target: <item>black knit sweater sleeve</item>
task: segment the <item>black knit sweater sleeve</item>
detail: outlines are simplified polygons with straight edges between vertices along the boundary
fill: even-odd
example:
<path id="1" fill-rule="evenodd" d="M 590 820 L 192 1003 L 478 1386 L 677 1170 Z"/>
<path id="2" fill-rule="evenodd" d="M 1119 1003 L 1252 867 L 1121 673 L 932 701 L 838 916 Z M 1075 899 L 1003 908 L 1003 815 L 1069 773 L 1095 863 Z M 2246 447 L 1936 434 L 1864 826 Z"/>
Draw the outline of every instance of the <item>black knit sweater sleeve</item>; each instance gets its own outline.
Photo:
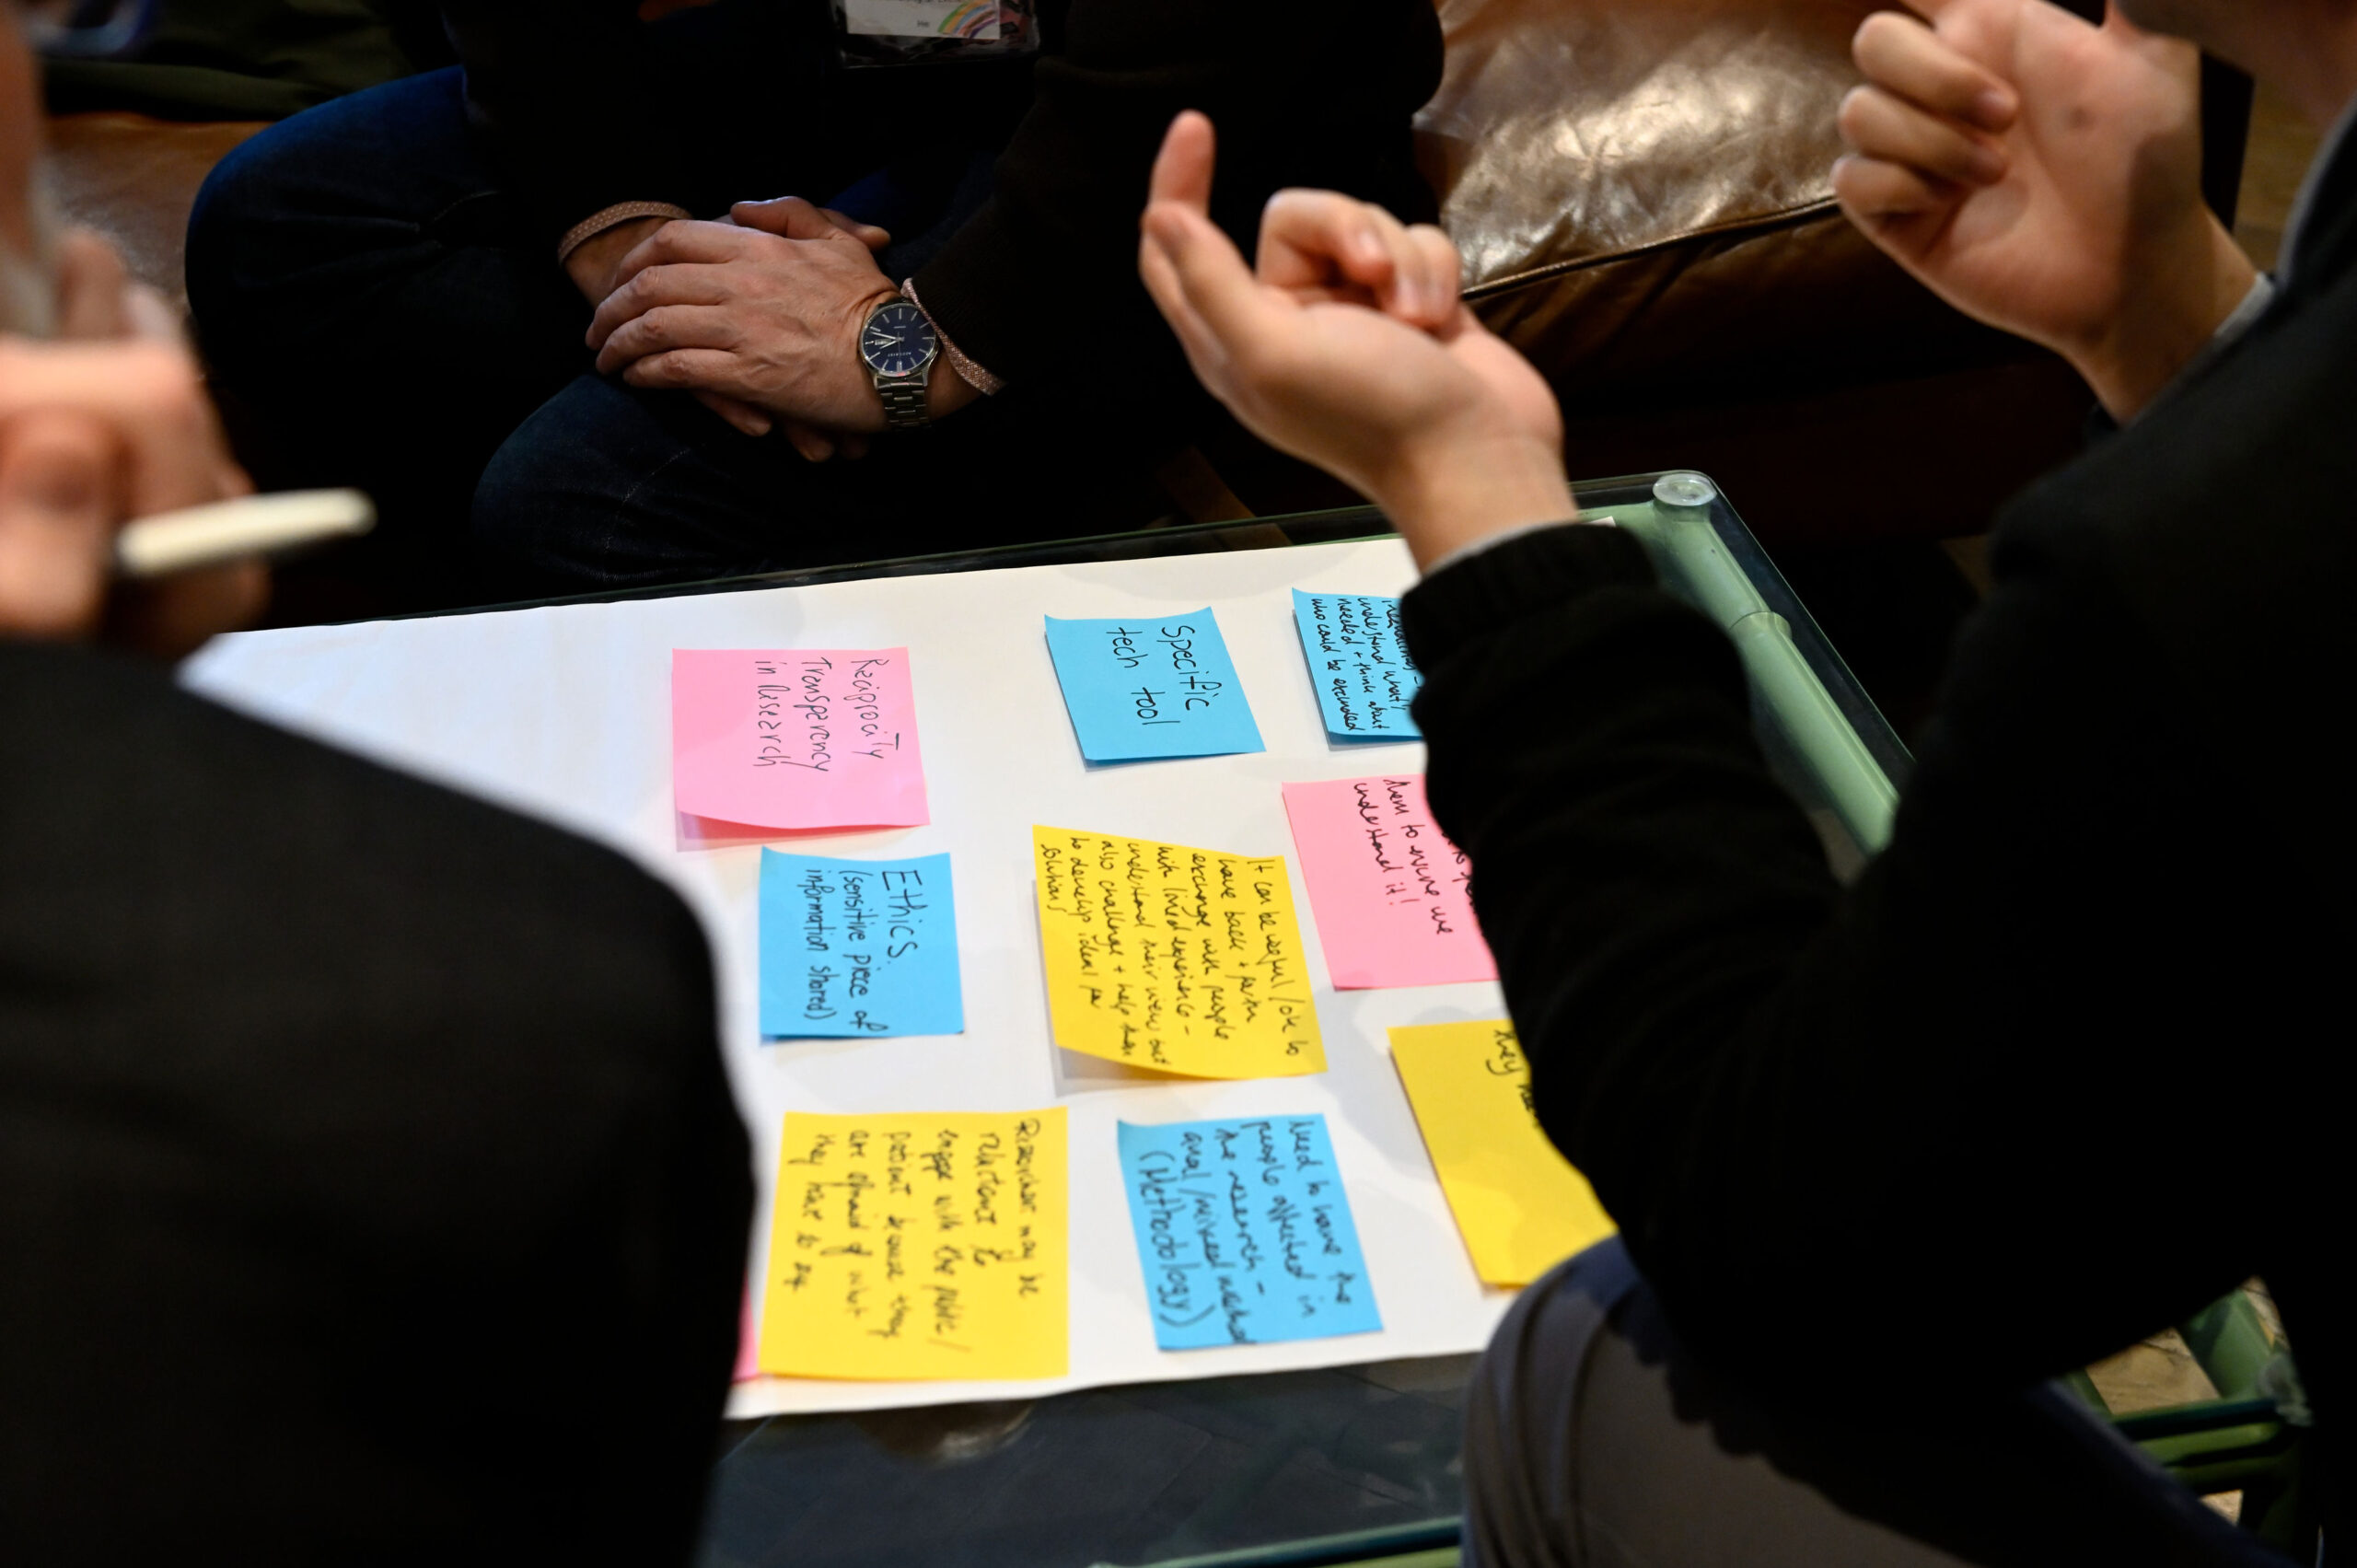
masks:
<path id="1" fill-rule="evenodd" d="M 1806 819 L 1770 775 L 1753 738 L 1739 661 L 1721 632 L 1655 587 L 1637 540 L 1612 528 L 1575 526 L 1515 539 L 1436 575 L 1406 598 L 1404 630 L 1426 681 L 1414 710 L 1430 745 L 1429 795 L 1441 824 L 1472 860 L 1474 901 L 1532 1063 L 1542 1124 L 1592 1181 L 1682 1333 L 1732 1372 L 1827 1388 L 1829 1365 L 1862 1366 L 1933 1342 L 1952 1371 L 2027 1381 L 2096 1358 L 2229 1289 L 2238 1279 L 2238 1228 L 2210 1194 L 2154 1204 L 2134 1167 L 2086 1128 L 2091 1107 L 2165 1125 L 2198 1052 L 2234 1034 L 2246 981 L 2291 962 L 2270 921 L 2220 922 L 2217 912 L 2280 899 L 2267 868 L 2222 835 L 2200 831 L 2236 793 L 2187 728 L 2142 627 L 2096 575 L 2025 546 L 2003 556 L 2000 585 L 1965 635 L 1887 850 L 1848 890 L 1836 886 Z"/>

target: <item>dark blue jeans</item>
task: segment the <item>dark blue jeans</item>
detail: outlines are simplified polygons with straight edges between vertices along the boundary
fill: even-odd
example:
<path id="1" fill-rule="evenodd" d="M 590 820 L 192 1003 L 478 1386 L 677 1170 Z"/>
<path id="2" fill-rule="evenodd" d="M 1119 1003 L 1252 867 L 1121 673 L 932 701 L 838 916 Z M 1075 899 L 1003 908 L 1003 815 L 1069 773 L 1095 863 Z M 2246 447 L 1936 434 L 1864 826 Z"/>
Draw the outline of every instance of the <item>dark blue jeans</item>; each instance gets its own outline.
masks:
<path id="1" fill-rule="evenodd" d="M 1681 1342 L 1617 1237 L 1575 1257 L 1525 1291 L 1494 1336 L 1474 1376 L 1466 1414 L 1466 1568 L 1934 1568 L 2136 1564 L 2150 1568 L 2293 1568 L 2289 1561 L 2223 1521 L 2060 1387 L 1980 1396 L 1892 1367 L 1828 1368 L 1817 1403 L 1764 1396 L 1713 1375 Z"/>
<path id="2" fill-rule="evenodd" d="M 401 80 L 323 105 L 262 133 L 224 160 L 202 191 L 192 222 L 187 267 L 192 314 L 216 383 L 286 482 L 359 483 L 378 496 L 392 571 L 433 597 L 577 591 L 899 555 L 1132 527 L 1164 508 L 1146 474 L 1167 434 L 1124 424 L 1120 400 L 1015 388 L 922 432 L 885 436 L 864 461 L 806 462 L 782 439 L 742 436 L 684 394 L 643 392 L 594 374 L 583 340 L 590 311 L 505 190 L 493 146 L 470 123 L 461 72 L 454 69 Z M 826 145 L 769 145 L 742 127 L 717 129 L 702 184 L 749 198 L 808 192 L 892 230 L 899 242 L 880 259 L 894 279 L 912 273 L 987 196 L 990 154 L 952 130 L 912 147 L 909 116 L 882 116 L 891 134 L 865 137 L 855 94 Z M 471 570 L 471 591 L 449 583 Z"/>

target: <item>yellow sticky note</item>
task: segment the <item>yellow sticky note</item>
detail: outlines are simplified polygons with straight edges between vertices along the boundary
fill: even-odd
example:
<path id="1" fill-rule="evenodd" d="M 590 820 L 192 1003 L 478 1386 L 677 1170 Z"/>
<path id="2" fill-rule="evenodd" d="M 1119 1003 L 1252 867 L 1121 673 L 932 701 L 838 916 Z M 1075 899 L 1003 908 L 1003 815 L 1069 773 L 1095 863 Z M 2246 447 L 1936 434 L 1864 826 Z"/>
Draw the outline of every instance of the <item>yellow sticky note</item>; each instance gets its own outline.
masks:
<path id="1" fill-rule="evenodd" d="M 1531 1104 L 1529 1067 L 1510 1021 L 1499 1020 L 1394 1028 L 1388 1033 L 1393 1056 L 1446 1195 L 1482 1281 L 1495 1285 L 1526 1285 L 1565 1258 L 1611 1235 L 1616 1228 L 1585 1179 L 1545 1137 Z"/>
<path id="2" fill-rule="evenodd" d="M 758 1363 L 764 1374 L 849 1379 L 1028 1379 L 1062 1376 L 1068 1369 L 1068 1191 L 1065 1112 L 1058 1109 L 1006 1113 L 786 1114 L 763 1293 Z"/>
<path id="3" fill-rule="evenodd" d="M 1148 841 L 1034 826 L 1035 865 L 1039 920 L 1055 1040 L 1064 1049 L 1161 1071 L 1208 1078 L 1256 1078 L 1316 1074 L 1326 1065 L 1289 880 L 1282 856 L 1250 857 Z"/>

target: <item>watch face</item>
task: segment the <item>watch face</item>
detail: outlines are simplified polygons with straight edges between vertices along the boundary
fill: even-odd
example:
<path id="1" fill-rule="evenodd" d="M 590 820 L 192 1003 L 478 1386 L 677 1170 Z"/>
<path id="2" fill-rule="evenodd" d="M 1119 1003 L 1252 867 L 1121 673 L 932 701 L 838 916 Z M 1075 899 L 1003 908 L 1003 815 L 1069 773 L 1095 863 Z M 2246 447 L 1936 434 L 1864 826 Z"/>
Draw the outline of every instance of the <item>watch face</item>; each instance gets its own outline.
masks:
<path id="1" fill-rule="evenodd" d="M 885 304 L 868 316 L 861 334 L 861 354 L 865 364 L 877 374 L 890 377 L 911 377 L 925 366 L 936 351 L 936 333 L 923 311 L 905 300 Z"/>

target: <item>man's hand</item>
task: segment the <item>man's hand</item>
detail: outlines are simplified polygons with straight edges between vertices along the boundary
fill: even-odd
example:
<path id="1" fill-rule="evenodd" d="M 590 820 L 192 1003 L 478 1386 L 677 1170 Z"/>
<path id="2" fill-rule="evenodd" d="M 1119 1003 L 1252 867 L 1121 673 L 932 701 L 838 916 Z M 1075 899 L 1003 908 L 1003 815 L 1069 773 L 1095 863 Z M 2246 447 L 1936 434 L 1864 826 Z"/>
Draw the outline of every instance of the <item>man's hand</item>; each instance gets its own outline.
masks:
<path id="1" fill-rule="evenodd" d="M 2078 368 L 2116 418 L 2131 418 L 2194 357 L 2251 287 L 2256 273 L 2201 200 L 2198 55 L 2192 46 L 2142 32 L 2114 9 L 2099 28 L 2042 0 L 1906 0 L 1924 21 L 1888 11 L 1870 17 L 1857 33 L 1853 54 L 1868 83 L 1844 100 L 1840 128 L 1855 153 L 1835 166 L 1833 186 L 1846 213 L 1875 243 L 1964 312 L 2060 352 Z"/>
<path id="2" fill-rule="evenodd" d="M 898 292 L 874 262 L 873 249 L 889 239 L 883 232 L 795 199 L 737 204 L 727 223 L 668 223 L 624 259 L 616 288 L 599 307 L 587 335 L 600 368 L 639 387 L 691 389 L 747 434 L 763 434 L 774 418 L 804 456 L 821 461 L 840 447 L 853 456 L 885 423 L 881 401 L 857 351 L 858 333 L 870 308 Z M 962 403 L 936 375 L 934 412 L 947 412 L 943 395 Z"/>
<path id="3" fill-rule="evenodd" d="M 39 343 L 0 336 L 0 636 L 79 638 L 99 633 L 168 657 L 185 654 L 214 633 L 250 620 L 266 595 L 267 575 L 258 562 L 193 572 L 151 584 L 124 586 L 111 581 L 113 535 L 129 518 L 246 494 L 251 486 L 227 457 L 192 360 L 179 344 L 145 337 L 98 343 Z M 61 313 L 72 325 L 76 306 L 70 296 L 61 301 Z M 126 299 L 120 308 L 135 322 L 144 308 Z"/>
<path id="4" fill-rule="evenodd" d="M 1256 275 L 1207 215 L 1214 153 L 1211 122 L 1192 110 L 1174 120 L 1155 164 L 1143 224 L 1140 272 L 1204 385 L 1260 437 L 1337 475 L 1384 507 L 1423 565 L 1476 539 L 1529 522 L 1570 519 L 1577 514 L 1562 469 L 1560 412 L 1541 377 L 1511 348 L 1485 331 L 1460 301 L 1457 253 L 1435 227 L 1404 227 L 1379 208 L 1327 192 L 1281 192 L 1264 215 Z"/>

